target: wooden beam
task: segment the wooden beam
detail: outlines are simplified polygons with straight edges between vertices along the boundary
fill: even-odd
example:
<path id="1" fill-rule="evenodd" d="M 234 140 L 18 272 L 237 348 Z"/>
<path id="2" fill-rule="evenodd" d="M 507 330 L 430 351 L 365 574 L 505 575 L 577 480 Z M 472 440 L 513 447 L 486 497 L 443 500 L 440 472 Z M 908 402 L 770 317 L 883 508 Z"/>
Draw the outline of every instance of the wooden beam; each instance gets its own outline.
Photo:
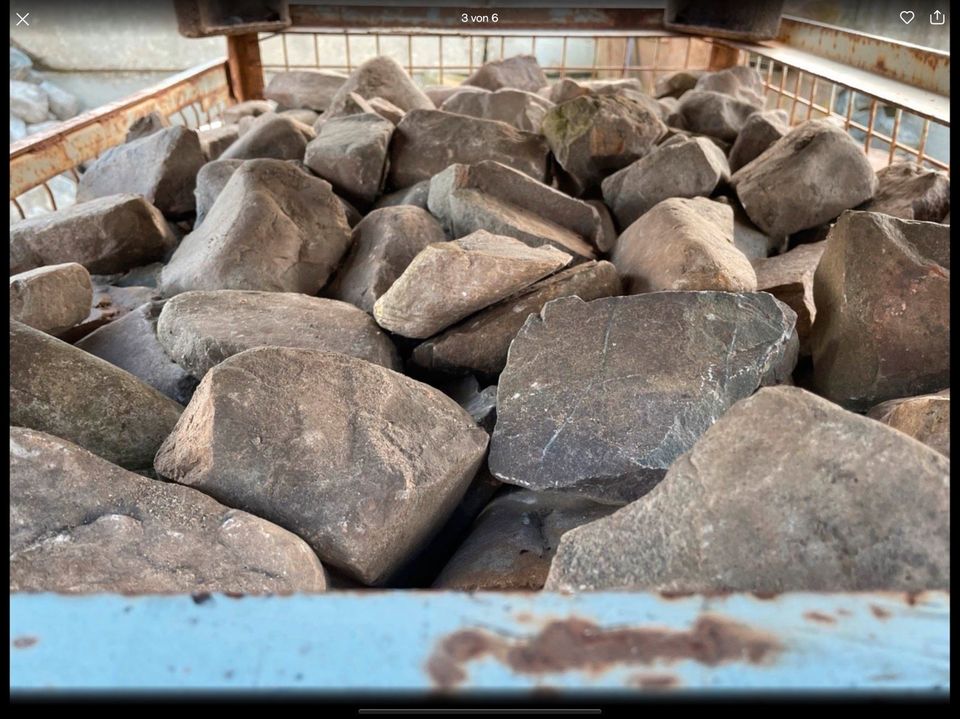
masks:
<path id="1" fill-rule="evenodd" d="M 263 99 L 264 81 L 257 32 L 239 35 L 227 36 L 229 78 L 232 97 L 238 102 L 256 99 Z"/>
<path id="2" fill-rule="evenodd" d="M 734 66 L 737 64 L 740 49 L 716 42 L 713 42 L 711 50 L 709 64 L 709 70 L 713 71 L 720 70 Z"/>

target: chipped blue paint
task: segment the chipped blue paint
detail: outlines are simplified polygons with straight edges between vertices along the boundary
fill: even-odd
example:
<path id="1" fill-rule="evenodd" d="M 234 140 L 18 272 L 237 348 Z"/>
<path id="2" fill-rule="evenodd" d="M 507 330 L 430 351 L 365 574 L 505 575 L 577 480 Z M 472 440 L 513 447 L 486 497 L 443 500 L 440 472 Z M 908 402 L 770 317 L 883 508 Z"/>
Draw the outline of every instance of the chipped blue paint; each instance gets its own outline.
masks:
<path id="1" fill-rule="evenodd" d="M 478 629 L 507 642 L 523 643 L 550 622 L 575 618 L 594 623 L 602 630 L 641 629 L 688 631 L 701 616 L 724 618 L 774 638 L 780 649 L 759 664 L 742 659 L 707 665 L 690 658 L 636 663 L 615 662 L 600 669 L 533 674 L 487 654 L 462 664 L 459 687 L 528 690 L 533 687 L 622 689 L 641 693 L 644 680 L 673 683 L 673 689 L 840 689 L 949 691 L 949 595 L 932 591 L 911 598 L 901 594 L 786 594 L 767 599 L 749 595 L 669 598 L 649 593 L 518 594 L 391 591 L 305 596 L 233 598 L 217 594 L 199 601 L 187 596 L 152 596 L 11 594 L 10 677 L 12 691 L 31 689 L 171 689 L 288 688 L 322 690 L 419 690 L 435 688 L 437 676 L 427 665 L 447 637 L 464 629 Z"/>

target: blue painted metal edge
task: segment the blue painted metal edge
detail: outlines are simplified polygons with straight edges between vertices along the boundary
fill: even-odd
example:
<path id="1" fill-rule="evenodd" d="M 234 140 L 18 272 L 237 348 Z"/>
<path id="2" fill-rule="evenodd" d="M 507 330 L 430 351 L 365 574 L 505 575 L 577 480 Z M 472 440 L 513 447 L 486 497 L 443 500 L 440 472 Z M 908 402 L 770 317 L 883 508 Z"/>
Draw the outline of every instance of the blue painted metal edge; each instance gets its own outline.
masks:
<path id="1" fill-rule="evenodd" d="M 701 690 L 840 690 L 949 692 L 949 595 L 943 592 L 838 594 L 792 593 L 764 597 L 747 594 L 670 597 L 654 593 L 603 592 L 568 595 L 549 593 L 471 593 L 400 591 L 362 591 L 279 597 L 66 595 L 12 594 L 10 600 L 10 690 L 177 690 L 283 690 L 393 692 L 493 690 L 521 695 L 544 689 L 634 692 Z"/>

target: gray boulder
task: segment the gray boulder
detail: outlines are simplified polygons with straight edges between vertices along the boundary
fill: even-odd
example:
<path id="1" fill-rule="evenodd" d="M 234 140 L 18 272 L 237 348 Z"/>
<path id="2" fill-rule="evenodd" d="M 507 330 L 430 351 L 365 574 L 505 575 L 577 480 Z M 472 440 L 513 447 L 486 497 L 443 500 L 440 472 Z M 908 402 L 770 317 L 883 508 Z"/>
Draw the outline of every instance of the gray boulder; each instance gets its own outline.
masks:
<path id="1" fill-rule="evenodd" d="M 686 91 L 694 89 L 698 81 L 706 71 L 690 70 L 679 70 L 663 76 L 656 81 L 654 94 L 658 98 L 680 98 Z"/>
<path id="2" fill-rule="evenodd" d="M 315 137 L 314 129 L 289 117 L 270 113 L 258 117 L 253 121 L 249 129 L 224 151 L 220 154 L 220 159 L 242 159 L 267 158 L 283 160 L 303 160 L 306 145 Z"/>
<path id="3" fill-rule="evenodd" d="M 680 99 L 674 114 L 679 120 L 679 127 L 699 134 L 708 135 L 727 142 L 733 142 L 749 117 L 758 111 L 757 106 L 720 92 L 696 89 L 684 93 Z M 673 120 L 668 120 L 668 124 L 674 125 Z"/>
<path id="4" fill-rule="evenodd" d="M 386 207 L 391 207 L 401 205 L 412 205 L 426 210 L 427 206 L 430 183 L 430 179 L 425 179 L 406 188 L 382 195 L 374 204 L 373 209 L 380 209 Z"/>
<path id="5" fill-rule="evenodd" d="M 918 440 L 949 458 L 950 454 L 950 389 L 933 394 L 890 400 L 873 407 L 866 415 Z"/>
<path id="6" fill-rule="evenodd" d="M 411 79 L 407 73 L 397 61 L 387 56 L 378 56 L 365 62 L 350 74 L 331 99 L 325 115 L 332 118 L 344 114 L 344 107 L 348 101 L 350 93 L 354 93 L 367 100 L 378 97 L 388 101 L 405 112 L 417 109 L 434 109 L 435 105 Z"/>
<path id="7" fill-rule="evenodd" d="M 531 92 L 509 88 L 505 88 L 494 92 L 482 93 L 456 93 L 443 103 L 440 110 L 484 119 L 504 122 L 520 130 L 539 133 L 545 113 L 552 107 L 553 103 Z"/>
<path id="8" fill-rule="evenodd" d="M 405 111 L 395 105 L 387 100 L 379 97 L 374 97 L 369 102 L 370 108 L 379 115 L 391 122 L 394 126 L 398 125 L 405 115 Z"/>
<path id="9" fill-rule="evenodd" d="M 83 266 L 76 263 L 65 263 L 37 268 L 10 277 L 10 318 L 44 332 L 55 335 L 83 321 L 91 311 L 93 290 L 89 274 Z"/>
<path id="10" fill-rule="evenodd" d="M 78 98 L 71 93 L 48 81 L 44 81 L 39 84 L 39 88 L 47 94 L 49 111 L 59 120 L 66 120 L 75 117 L 80 111 L 80 103 Z"/>
<path id="11" fill-rule="evenodd" d="M 493 91 L 509 88 L 531 92 L 535 92 L 548 84 L 547 78 L 533 55 L 519 55 L 504 59 L 486 62 L 464 81 L 462 85 L 479 87 Z"/>
<path id="12" fill-rule="evenodd" d="M 882 169 L 877 172 L 877 189 L 872 199 L 860 208 L 872 212 L 878 212 L 909 220 L 942 222 L 950 212 L 950 178 L 946 173 L 918 167 L 913 161 L 895 163 Z"/>
<path id="13" fill-rule="evenodd" d="M 738 134 L 729 154 L 729 166 L 731 171 L 735 172 L 759 156 L 780 139 L 789 131 L 787 114 L 785 110 L 776 109 L 764 112 L 758 112 L 749 116 Z"/>
<path id="14" fill-rule="evenodd" d="M 347 80 L 347 75 L 338 72 L 326 70 L 305 70 L 279 72 L 271 78 L 264 91 L 264 98 L 276 102 L 279 109 L 307 109 L 324 113 L 330 106 L 333 98 L 337 91 Z"/>
<path id="15" fill-rule="evenodd" d="M 26 123 L 39 123 L 48 119 L 49 106 L 47 94 L 39 85 L 24 81 L 11 79 L 9 95 L 11 114 L 21 119 Z"/>
<path id="16" fill-rule="evenodd" d="M 248 100 L 230 106 L 225 109 L 223 113 L 223 119 L 225 124 L 237 124 L 243 117 L 256 117 L 263 114 L 274 112 L 276 108 L 276 103 L 268 100 Z"/>
<path id="17" fill-rule="evenodd" d="M 304 161 L 313 172 L 331 183 L 338 192 L 363 203 L 371 203 L 379 193 L 384 183 L 390 140 L 394 131 L 394 124 L 374 112 L 330 119 L 324 124 L 315 138 L 306 147 Z"/>
<path id="18" fill-rule="evenodd" d="M 223 125 L 222 127 L 199 131 L 198 134 L 203 154 L 208 163 L 219 158 L 225 150 L 235 143 L 239 137 L 239 131 L 236 125 Z"/>
<path id="19" fill-rule="evenodd" d="M 197 175 L 195 192 L 196 200 L 196 218 L 194 224 L 195 229 L 200 226 L 213 204 L 236 170 L 243 164 L 245 160 L 235 159 L 217 159 L 203 165 Z"/>

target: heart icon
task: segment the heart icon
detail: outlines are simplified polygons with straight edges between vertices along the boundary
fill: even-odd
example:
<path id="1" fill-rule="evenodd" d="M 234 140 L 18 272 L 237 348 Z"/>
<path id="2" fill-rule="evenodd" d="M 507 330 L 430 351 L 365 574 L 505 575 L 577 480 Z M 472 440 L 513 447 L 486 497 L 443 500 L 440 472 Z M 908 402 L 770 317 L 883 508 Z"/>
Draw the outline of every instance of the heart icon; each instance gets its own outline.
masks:
<path id="1" fill-rule="evenodd" d="M 900 16 L 901 20 L 906 24 L 910 24 L 915 17 L 915 13 L 912 11 L 901 11 Z"/>

